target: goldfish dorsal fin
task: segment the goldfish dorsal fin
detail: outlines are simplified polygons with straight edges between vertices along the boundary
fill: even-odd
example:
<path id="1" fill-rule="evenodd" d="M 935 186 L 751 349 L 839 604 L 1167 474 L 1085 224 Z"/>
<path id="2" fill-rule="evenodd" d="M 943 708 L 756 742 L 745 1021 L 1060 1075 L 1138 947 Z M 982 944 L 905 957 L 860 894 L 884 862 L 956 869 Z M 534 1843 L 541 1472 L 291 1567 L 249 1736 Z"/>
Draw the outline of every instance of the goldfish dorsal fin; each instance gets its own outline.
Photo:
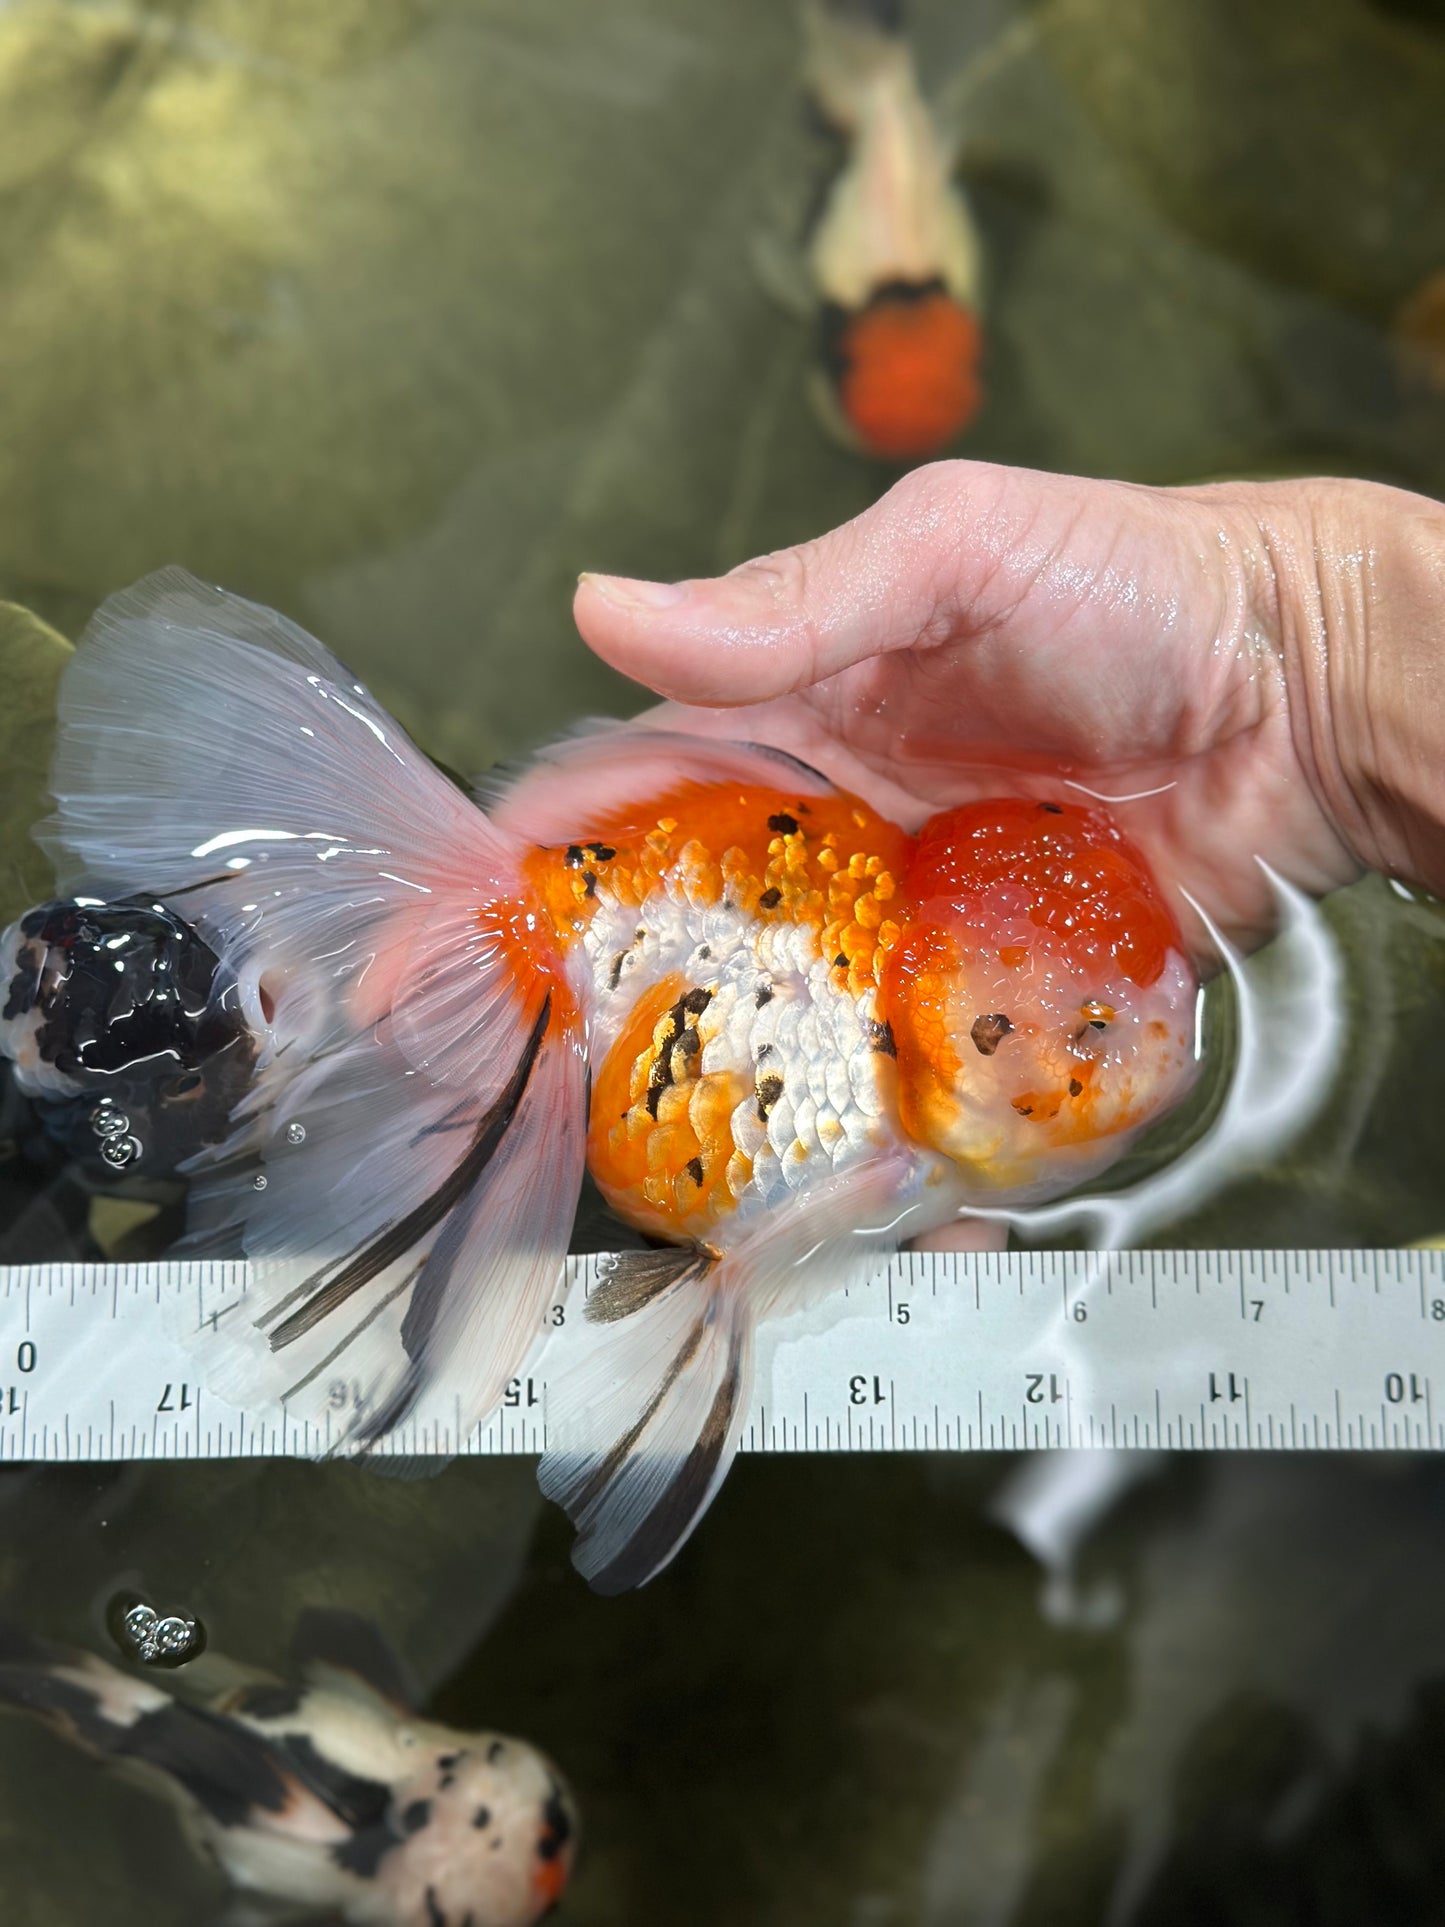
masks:
<path id="1" fill-rule="evenodd" d="M 685 784 L 737 783 L 744 786 L 787 787 L 806 795 L 829 794 L 834 787 L 826 776 L 786 751 L 700 732 L 593 719 L 581 724 L 541 750 L 523 767 L 508 766 L 491 773 L 478 784 L 475 795 L 497 826 L 536 843 L 566 842 L 587 834 L 597 822 L 612 821 L 631 803 L 644 804 Z"/>

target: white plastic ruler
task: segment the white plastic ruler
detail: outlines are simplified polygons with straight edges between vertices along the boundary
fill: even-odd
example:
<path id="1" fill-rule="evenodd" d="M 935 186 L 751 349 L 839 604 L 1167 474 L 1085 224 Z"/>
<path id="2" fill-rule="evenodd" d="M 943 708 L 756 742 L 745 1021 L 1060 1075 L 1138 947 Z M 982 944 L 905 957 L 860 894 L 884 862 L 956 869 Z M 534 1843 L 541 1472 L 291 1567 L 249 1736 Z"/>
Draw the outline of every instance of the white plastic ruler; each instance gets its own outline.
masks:
<path id="1" fill-rule="evenodd" d="M 1198 1449 L 1445 1450 L 1445 1251 L 1181 1252 L 902 1254 L 870 1285 L 854 1287 L 824 1326 L 782 1320 L 767 1327 L 744 1448 L 756 1451 L 978 1450 L 1059 1447 Z M 341 1428 L 247 1415 L 228 1407 L 197 1384 L 196 1362 L 170 1338 L 164 1299 L 245 1291 L 245 1265 L 179 1263 L 148 1266 L 54 1265 L 0 1268 L 0 1462 L 318 1456 L 340 1441 Z M 406 1455 L 538 1453 L 547 1442 L 548 1354 L 545 1348 L 491 1421 L 458 1437 L 456 1428 L 404 1426 L 387 1448 Z M 577 1320 L 596 1260 L 573 1259 L 548 1322 Z M 347 1386 L 336 1385 L 337 1413 L 347 1405 Z"/>

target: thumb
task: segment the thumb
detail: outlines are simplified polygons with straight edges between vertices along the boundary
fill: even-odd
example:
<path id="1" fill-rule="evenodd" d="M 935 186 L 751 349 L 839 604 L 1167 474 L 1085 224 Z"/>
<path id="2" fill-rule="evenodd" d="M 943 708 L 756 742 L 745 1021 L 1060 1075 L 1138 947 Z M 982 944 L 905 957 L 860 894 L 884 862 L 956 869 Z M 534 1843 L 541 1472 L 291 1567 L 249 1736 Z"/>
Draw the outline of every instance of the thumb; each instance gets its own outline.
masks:
<path id="1" fill-rule="evenodd" d="M 1126 485 L 1088 481 L 959 460 L 915 469 L 856 519 L 812 541 L 745 563 L 723 577 L 668 584 L 584 574 L 573 605 L 577 626 L 589 646 L 610 665 L 667 697 L 696 705 L 727 706 L 766 701 L 809 686 L 864 660 L 902 648 L 959 640 L 995 628 L 1035 592 L 1044 593 L 1068 543 L 1078 549 L 1082 507 L 1107 561 L 1111 535 L 1143 493 Z M 1071 592 L 1079 592 L 1078 556 L 1067 570 Z"/>

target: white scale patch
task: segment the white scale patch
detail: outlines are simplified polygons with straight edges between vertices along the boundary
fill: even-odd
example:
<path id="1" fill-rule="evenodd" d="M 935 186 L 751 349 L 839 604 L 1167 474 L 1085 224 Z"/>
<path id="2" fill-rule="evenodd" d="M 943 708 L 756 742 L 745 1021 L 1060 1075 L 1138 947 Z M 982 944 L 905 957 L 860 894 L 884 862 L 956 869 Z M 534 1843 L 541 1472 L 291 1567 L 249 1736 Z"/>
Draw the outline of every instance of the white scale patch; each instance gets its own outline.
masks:
<path id="1" fill-rule="evenodd" d="M 852 995 L 818 951 L 813 930 L 790 922 L 749 921 L 735 909 L 701 899 L 675 870 L 668 887 L 655 890 L 641 907 L 616 903 L 600 877 L 597 907 L 584 933 L 574 986 L 588 1011 L 594 1073 L 618 1038 L 636 1004 L 656 983 L 675 975 L 713 995 L 697 1022 L 703 1073 L 728 1070 L 742 1074 L 750 1089 L 733 1114 L 733 1140 L 742 1156 L 733 1158 L 727 1181 L 749 1218 L 829 1171 L 843 1171 L 899 1136 L 892 1114 L 893 1057 L 876 1046 L 876 994 Z M 783 1082 L 764 1122 L 759 1114 L 758 1081 L 777 1077 Z"/>

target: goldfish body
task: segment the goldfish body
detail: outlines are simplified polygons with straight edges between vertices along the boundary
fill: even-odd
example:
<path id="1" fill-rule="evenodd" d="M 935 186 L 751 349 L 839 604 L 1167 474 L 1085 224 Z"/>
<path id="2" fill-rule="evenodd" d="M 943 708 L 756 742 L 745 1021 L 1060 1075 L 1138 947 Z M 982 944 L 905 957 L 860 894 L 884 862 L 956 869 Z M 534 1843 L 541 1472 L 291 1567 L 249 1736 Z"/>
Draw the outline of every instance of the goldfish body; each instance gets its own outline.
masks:
<path id="1" fill-rule="evenodd" d="M 463 1733 L 415 1718 L 404 1705 L 347 1667 L 313 1663 L 304 1686 L 265 1679 L 234 1688 L 201 1706 L 99 1660 L 0 1627 L 0 1703 L 31 1713 L 92 1754 L 159 1786 L 176 1800 L 196 1840 L 238 1888 L 271 1901 L 328 1910 L 361 1927 L 530 1927 L 554 1906 L 570 1874 L 577 1827 L 570 1795 L 550 1762 L 525 1742 L 492 1733 Z"/>
<path id="2" fill-rule="evenodd" d="M 246 1304 L 189 1332 L 213 1389 L 245 1407 L 284 1397 L 293 1419 L 350 1409 L 353 1444 L 436 1419 L 463 1432 L 493 1411 L 549 1325 L 584 1163 L 618 1215 L 664 1247 L 622 1256 L 590 1299 L 572 1365 L 549 1375 L 543 1486 L 579 1523 L 578 1565 L 607 1591 L 643 1581 L 671 1557 L 722 1481 L 746 1417 L 757 1320 L 831 1293 L 905 1239 L 978 1206 L 1013 1206 L 1059 1193 L 1109 1162 L 1192 1081 L 1195 981 L 1169 907 L 1134 849 L 1104 812 L 1046 799 L 997 798 L 941 813 L 912 836 L 793 758 L 758 746 L 605 725 L 553 749 L 482 811 L 433 768 L 378 705 L 314 640 L 281 618 L 169 570 L 104 605 L 66 673 L 50 840 L 74 889 L 148 899 L 185 915 L 218 960 L 250 1038 L 254 1075 L 225 1139 L 191 1160 L 194 1236 L 241 1246 L 256 1265 Z M 30 1062 L 38 1003 L 11 985 L 5 1049 Z M 64 1011 L 48 1009 L 49 1036 L 64 1038 Z"/>
<path id="3" fill-rule="evenodd" d="M 818 397 L 826 420 L 845 440 L 882 459 L 905 462 L 937 454 L 966 427 L 980 406 L 980 250 L 969 211 L 951 175 L 951 157 L 920 92 L 910 50 L 898 26 L 895 8 L 878 0 L 811 0 L 805 9 L 809 83 L 822 112 L 848 143 L 848 157 L 826 200 L 808 248 L 810 275 L 820 299 L 820 347 L 823 375 Z"/>

